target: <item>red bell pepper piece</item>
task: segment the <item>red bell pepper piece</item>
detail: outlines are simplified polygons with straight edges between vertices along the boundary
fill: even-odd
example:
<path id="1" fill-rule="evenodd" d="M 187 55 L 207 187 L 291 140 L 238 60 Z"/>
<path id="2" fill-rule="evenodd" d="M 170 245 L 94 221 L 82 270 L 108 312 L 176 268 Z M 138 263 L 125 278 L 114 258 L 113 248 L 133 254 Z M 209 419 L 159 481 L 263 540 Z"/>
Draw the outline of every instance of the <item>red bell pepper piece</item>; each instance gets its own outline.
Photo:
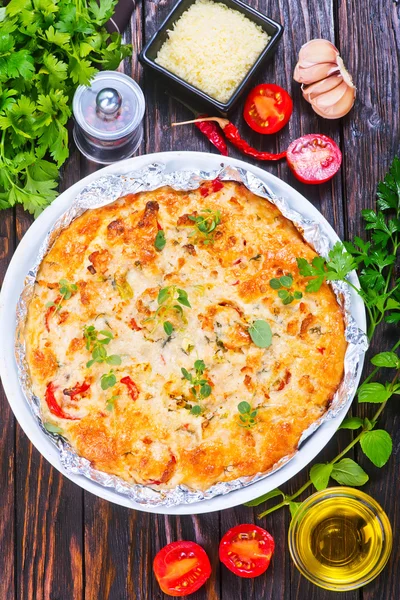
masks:
<path id="1" fill-rule="evenodd" d="M 62 394 L 69 396 L 71 399 L 78 395 L 80 395 L 90 389 L 91 384 L 85 381 L 81 384 L 77 383 L 74 387 L 68 389 L 64 389 Z"/>
<path id="2" fill-rule="evenodd" d="M 137 386 L 130 376 L 125 376 L 120 380 L 122 384 L 126 385 L 128 388 L 129 393 L 133 401 L 136 401 L 139 395 L 139 391 Z"/>
<path id="3" fill-rule="evenodd" d="M 60 418 L 72 420 L 79 420 L 79 417 L 73 417 L 65 413 L 58 403 L 55 396 L 55 390 L 58 388 L 51 381 L 46 388 L 45 399 L 51 413 Z"/>

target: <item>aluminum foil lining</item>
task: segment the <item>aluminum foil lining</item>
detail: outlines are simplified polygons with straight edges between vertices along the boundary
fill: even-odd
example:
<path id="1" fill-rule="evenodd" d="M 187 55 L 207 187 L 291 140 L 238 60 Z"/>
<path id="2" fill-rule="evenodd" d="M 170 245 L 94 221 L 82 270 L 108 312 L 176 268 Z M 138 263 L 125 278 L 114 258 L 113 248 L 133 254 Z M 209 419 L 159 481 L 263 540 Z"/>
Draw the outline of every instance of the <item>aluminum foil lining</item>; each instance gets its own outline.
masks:
<path id="1" fill-rule="evenodd" d="M 49 433 L 43 425 L 39 400 L 32 391 L 23 335 L 28 306 L 33 294 L 36 275 L 42 260 L 53 244 L 60 232 L 85 211 L 109 204 L 126 194 L 153 190 L 166 185 L 176 190 L 192 190 L 198 188 L 202 181 L 216 179 L 240 181 L 253 193 L 274 203 L 283 215 L 294 223 L 308 243 L 321 255 L 326 258 L 332 244 L 317 222 L 309 220 L 290 208 L 285 198 L 275 196 L 265 183 L 249 171 L 221 164 L 219 169 L 212 171 L 193 170 L 168 172 L 166 164 L 154 163 L 140 170 L 121 175 L 104 176 L 91 183 L 78 194 L 71 206 L 56 222 L 45 238 L 35 262 L 27 275 L 24 288 L 17 306 L 17 323 L 15 352 L 20 382 L 25 396 L 43 432 L 58 448 L 62 466 L 66 473 L 78 474 L 128 497 L 138 504 L 152 506 L 173 506 L 198 502 L 242 488 L 267 477 L 281 468 L 296 454 L 284 457 L 268 472 L 216 484 L 205 491 L 196 491 L 182 485 L 170 490 L 156 490 L 149 486 L 128 483 L 120 478 L 93 468 L 88 460 L 79 456 L 66 440 L 57 434 Z M 358 373 L 362 358 L 368 347 L 367 337 L 358 327 L 351 314 L 351 298 L 349 286 L 343 282 L 332 282 L 332 287 L 345 316 L 345 334 L 348 345 L 345 356 L 344 377 L 335 395 L 328 411 L 302 434 L 298 447 L 324 422 L 335 417 L 350 402 L 356 391 Z"/>

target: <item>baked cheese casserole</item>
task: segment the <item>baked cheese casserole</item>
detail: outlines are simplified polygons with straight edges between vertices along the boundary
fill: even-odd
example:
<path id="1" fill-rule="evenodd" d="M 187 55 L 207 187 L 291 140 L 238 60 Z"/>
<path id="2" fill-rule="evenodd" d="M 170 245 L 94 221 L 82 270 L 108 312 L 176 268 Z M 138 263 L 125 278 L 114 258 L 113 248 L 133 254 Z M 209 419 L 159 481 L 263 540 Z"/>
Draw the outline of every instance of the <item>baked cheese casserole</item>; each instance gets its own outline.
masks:
<path id="1" fill-rule="evenodd" d="M 45 428 L 63 435 L 79 455 L 89 460 L 93 467 L 131 482 L 167 489 L 182 483 L 192 489 L 204 490 L 216 483 L 271 470 L 280 459 L 295 453 L 301 434 L 326 411 L 343 377 L 346 346 L 343 315 L 332 290 L 326 283 L 315 294 L 304 291 L 309 278 L 300 277 L 295 257 L 312 260 L 317 254 L 273 204 L 251 193 L 243 184 L 216 180 L 204 182 L 196 191 L 175 191 L 168 187 L 123 197 L 106 206 L 86 211 L 63 230 L 40 265 L 25 328 L 26 351 L 34 393 L 40 400 Z"/>

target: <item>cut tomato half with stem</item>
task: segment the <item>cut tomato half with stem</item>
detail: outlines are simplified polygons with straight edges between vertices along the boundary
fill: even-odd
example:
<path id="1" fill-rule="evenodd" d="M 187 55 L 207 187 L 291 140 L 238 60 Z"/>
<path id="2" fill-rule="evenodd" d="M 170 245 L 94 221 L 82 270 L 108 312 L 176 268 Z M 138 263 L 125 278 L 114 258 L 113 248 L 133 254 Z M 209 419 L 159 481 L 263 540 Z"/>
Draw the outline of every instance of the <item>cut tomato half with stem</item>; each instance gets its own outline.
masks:
<path id="1" fill-rule="evenodd" d="M 246 100 L 243 115 L 246 122 L 254 131 L 263 134 L 270 134 L 275 133 L 283 128 L 288 122 L 293 110 L 293 102 L 288 92 L 279 86 L 274 84 L 262 84 L 255 87 L 249 94 Z"/>
<path id="2" fill-rule="evenodd" d="M 304 183 L 311 184 L 318 184 L 323 183 L 331 179 L 337 172 L 341 166 L 342 158 L 342 154 L 335 141 L 323 134 L 309 134 L 297 139 L 290 144 L 287 151 L 287 161 L 291 170 L 297 179 Z"/>
<path id="3" fill-rule="evenodd" d="M 168 595 L 178 597 L 188 595 L 198 590 L 207 580 L 211 574 L 211 567 L 209 559 L 204 549 L 196 543 L 189 541 L 177 541 L 169 544 L 160 550 L 156 556 L 153 563 L 153 569 L 158 582 L 162 591 Z"/>
<path id="4" fill-rule="evenodd" d="M 219 558 L 224 565 L 235 574 L 241 577 L 248 578 L 256 577 L 262 574 L 268 569 L 275 545 L 273 537 L 265 530 L 258 526 L 251 524 L 241 524 L 230 529 L 223 537 L 220 543 L 219 550 Z"/>

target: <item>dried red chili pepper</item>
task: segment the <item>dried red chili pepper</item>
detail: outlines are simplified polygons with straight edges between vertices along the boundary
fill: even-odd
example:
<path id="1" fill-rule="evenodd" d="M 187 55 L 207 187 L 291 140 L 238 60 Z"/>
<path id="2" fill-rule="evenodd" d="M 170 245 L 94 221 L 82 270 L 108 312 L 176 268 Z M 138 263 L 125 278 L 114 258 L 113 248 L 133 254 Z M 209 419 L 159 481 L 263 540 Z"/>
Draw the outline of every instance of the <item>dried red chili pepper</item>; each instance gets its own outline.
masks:
<path id="1" fill-rule="evenodd" d="M 260 151 L 252 147 L 242 138 L 236 126 L 226 119 L 215 117 L 203 117 L 202 122 L 216 122 L 220 126 L 228 140 L 243 153 L 259 160 L 269 160 L 273 161 L 282 159 L 286 157 L 286 151 L 278 154 Z M 173 123 L 172 126 L 194 123 L 195 124 L 200 122 L 197 118 L 194 120 L 177 123 Z"/>
<path id="2" fill-rule="evenodd" d="M 210 118 L 206 115 L 201 115 L 190 106 L 180 99 L 179 99 L 174 96 L 170 96 L 180 103 L 193 113 L 196 119 L 201 119 L 194 123 L 197 129 L 206 136 L 209 141 L 219 150 L 222 155 L 228 156 L 228 149 L 224 138 L 220 129 L 219 125 L 211 121 L 204 120 Z"/>
<path id="3" fill-rule="evenodd" d="M 84 393 L 89 390 L 91 384 L 85 381 L 81 384 L 77 383 L 74 387 L 66 389 L 63 390 L 63 394 L 68 396 L 72 399 L 76 396 Z"/>
<path id="4" fill-rule="evenodd" d="M 203 120 L 195 123 L 196 128 L 204 134 L 207 138 L 220 152 L 223 156 L 228 156 L 228 150 L 227 145 L 220 129 L 219 125 L 211 121 Z M 199 115 L 199 119 L 207 118 L 207 115 Z"/>
<path id="5" fill-rule="evenodd" d="M 60 418 L 71 420 L 79 420 L 79 418 L 71 416 L 65 413 L 58 403 L 55 396 L 55 390 L 58 388 L 51 381 L 46 388 L 45 399 L 51 413 L 56 416 Z"/>
<path id="6" fill-rule="evenodd" d="M 130 376 L 125 376 L 120 380 L 122 384 L 126 385 L 128 388 L 129 393 L 133 401 L 136 401 L 139 395 L 139 391 L 137 386 Z"/>

